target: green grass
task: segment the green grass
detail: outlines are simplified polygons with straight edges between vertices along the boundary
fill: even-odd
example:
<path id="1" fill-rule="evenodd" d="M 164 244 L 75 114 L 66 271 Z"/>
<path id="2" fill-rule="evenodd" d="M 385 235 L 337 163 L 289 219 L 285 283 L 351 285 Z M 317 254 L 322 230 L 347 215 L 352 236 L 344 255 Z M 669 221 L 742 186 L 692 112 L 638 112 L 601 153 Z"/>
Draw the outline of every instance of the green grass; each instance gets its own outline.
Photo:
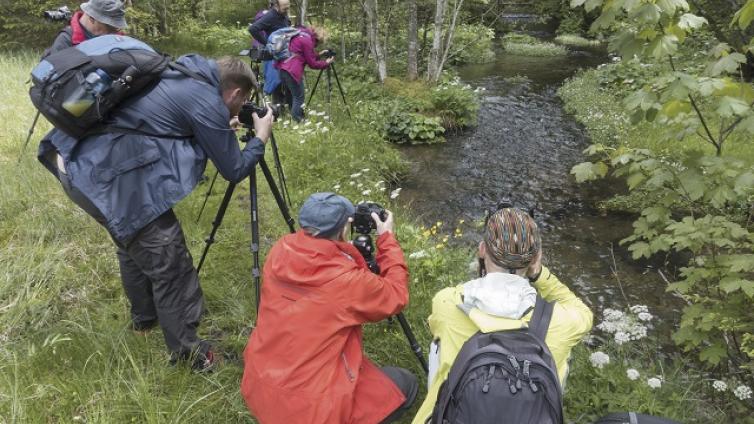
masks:
<path id="1" fill-rule="evenodd" d="M 39 54 L 0 55 L 0 86 L 4 87 L 0 141 L 0 377 L 0 423 L 64 422 L 145 423 L 253 423 L 238 391 L 243 367 L 240 358 L 254 319 L 247 184 L 239 186 L 201 275 L 208 310 L 199 334 L 213 341 L 228 358 L 214 374 L 196 376 L 184 367 L 170 367 L 160 331 L 137 337 L 128 328 L 128 305 L 121 288 L 115 250 L 105 231 L 68 200 L 55 180 L 34 158 L 37 141 L 50 125 L 40 122 L 30 149 L 22 153 L 21 147 L 34 112 L 24 83 Z M 377 181 L 398 182 L 408 166 L 393 147 L 383 141 L 364 111 L 370 108 L 368 99 L 353 107 L 354 119 L 348 119 L 339 101 L 332 101 L 332 123 L 326 123 L 321 99 L 313 101 L 310 126 L 281 122 L 275 128 L 295 210 L 311 192 L 337 190 L 353 200 L 372 199 L 396 211 L 399 239 L 406 253 L 425 251 L 426 257 L 408 259 L 411 275 L 411 302 L 405 313 L 422 347 L 431 341 L 425 319 L 430 313 L 431 297 L 440 289 L 469 279 L 468 263 L 472 260 L 472 248 L 452 245 L 453 233 L 466 231 L 473 223 L 445 223 L 433 229 L 420 227 L 399 200 L 390 200 Z M 683 373 L 667 374 L 668 389 L 661 392 L 633 391 L 618 377 L 623 371 L 617 363 L 612 374 L 602 375 L 600 391 L 595 390 L 593 371 L 588 363 L 589 348 L 576 350 L 567 392 L 567 412 L 572 421 L 584 423 L 585 411 L 591 416 L 650 402 L 660 405 L 654 409 L 687 422 L 731 422 L 719 413 L 703 413 L 709 406 L 698 378 L 690 391 L 673 391 L 685 383 Z M 402 366 L 418 372 L 416 361 L 397 325 L 383 322 L 365 326 L 365 350 L 377 363 Z M 219 183 L 199 224 L 194 223 L 207 187 L 203 185 L 175 208 L 196 261 L 225 186 Z M 259 191 L 262 255 L 287 229 L 267 189 Z M 634 360 L 654 369 L 665 363 L 650 352 Z M 611 387 L 620 386 L 620 395 L 608 402 Z"/>
<path id="2" fill-rule="evenodd" d="M 503 45 L 506 52 L 513 54 L 525 56 L 558 56 L 567 54 L 567 49 L 563 46 L 549 42 L 546 42 L 528 35 L 515 33 L 508 33 L 503 38 Z"/>
<path id="3" fill-rule="evenodd" d="M 604 44 L 602 41 L 594 39 L 590 39 L 574 34 L 562 34 L 557 36 L 554 40 L 556 43 L 561 44 L 567 46 L 579 47 L 583 48 L 588 47 L 598 47 Z"/>

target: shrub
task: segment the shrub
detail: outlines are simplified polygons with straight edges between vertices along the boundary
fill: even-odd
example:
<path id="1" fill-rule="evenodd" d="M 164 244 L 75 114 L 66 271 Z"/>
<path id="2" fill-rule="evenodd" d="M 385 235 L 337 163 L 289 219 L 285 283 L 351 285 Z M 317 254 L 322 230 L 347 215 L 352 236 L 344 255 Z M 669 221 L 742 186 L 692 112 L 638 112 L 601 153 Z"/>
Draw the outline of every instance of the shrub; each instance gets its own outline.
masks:
<path id="1" fill-rule="evenodd" d="M 495 33 L 493 29 L 480 24 L 462 24 L 457 26 L 456 30 L 454 34 L 453 42 L 449 56 L 449 62 L 452 64 L 463 64 L 470 63 L 474 64 L 491 62 L 495 59 L 495 55 L 492 49 Z"/>
<path id="2" fill-rule="evenodd" d="M 513 54 L 529 56 L 551 56 L 566 55 L 567 51 L 565 47 L 548 42 L 545 42 L 533 37 L 523 34 L 512 33 L 503 36 L 503 44 L 506 51 Z"/>
<path id="3" fill-rule="evenodd" d="M 429 144 L 444 142 L 446 140 L 442 136 L 445 130 L 441 125 L 440 118 L 434 117 L 430 117 L 417 113 L 408 113 L 398 111 L 389 116 L 384 128 L 385 135 L 388 140 L 396 143 Z"/>
<path id="4" fill-rule="evenodd" d="M 462 84 L 457 77 L 452 80 L 443 83 L 439 85 L 431 91 L 431 98 L 432 106 L 431 113 L 440 118 L 443 126 L 447 129 L 459 129 L 465 127 L 474 125 L 476 123 L 479 107 L 479 102 L 477 97 L 478 89 L 474 90 L 467 84 Z"/>

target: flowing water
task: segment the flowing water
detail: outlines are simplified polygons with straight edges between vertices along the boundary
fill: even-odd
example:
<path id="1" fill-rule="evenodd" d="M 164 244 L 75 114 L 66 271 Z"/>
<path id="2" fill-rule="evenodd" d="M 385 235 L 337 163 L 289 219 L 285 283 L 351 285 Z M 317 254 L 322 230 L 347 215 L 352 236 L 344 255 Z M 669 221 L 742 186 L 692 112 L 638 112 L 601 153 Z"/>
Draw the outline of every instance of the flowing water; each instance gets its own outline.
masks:
<path id="1" fill-rule="evenodd" d="M 517 206 L 536 209 L 536 219 L 543 231 L 545 262 L 559 277 L 588 302 L 596 313 L 607 307 L 622 307 L 635 304 L 647 304 L 651 312 L 664 318 L 671 318 L 677 313 L 678 301 L 664 291 L 666 285 L 652 264 L 632 262 L 629 252 L 617 242 L 631 233 L 632 216 L 602 214 L 594 208 L 595 202 L 618 190 L 607 183 L 596 185 L 577 185 L 569 172 L 572 166 L 585 160 L 582 150 L 589 145 L 588 135 L 572 117 L 565 113 L 556 92 L 563 82 L 580 68 L 596 66 L 608 60 L 603 52 L 572 52 L 566 57 L 543 58 L 516 56 L 500 52 L 495 63 L 467 66 L 460 70 L 461 82 L 485 88 L 477 127 L 456 135 L 448 135 L 444 145 L 406 147 L 403 151 L 414 164 L 412 173 L 404 183 L 400 198 L 417 211 L 426 223 L 441 221 L 452 224 L 464 219 L 467 223 L 484 216 L 484 211 L 502 198 L 510 197 Z M 462 240 L 473 247 L 480 238 L 473 232 Z M 616 269 L 620 284 L 612 272 Z"/>

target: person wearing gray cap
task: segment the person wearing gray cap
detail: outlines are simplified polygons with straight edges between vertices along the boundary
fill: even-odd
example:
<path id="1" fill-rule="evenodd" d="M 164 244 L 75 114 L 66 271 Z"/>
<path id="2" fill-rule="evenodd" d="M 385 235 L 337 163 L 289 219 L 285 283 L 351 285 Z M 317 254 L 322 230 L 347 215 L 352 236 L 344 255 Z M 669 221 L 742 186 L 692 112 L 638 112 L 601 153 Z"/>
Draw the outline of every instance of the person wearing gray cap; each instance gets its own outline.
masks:
<path id="1" fill-rule="evenodd" d="M 125 7 L 123 2 L 119 0 L 91 0 L 81 4 L 80 9 L 72 17 L 69 25 L 59 32 L 51 47 L 45 51 L 44 57 L 50 54 L 78 44 L 89 39 L 108 34 L 116 34 L 127 27 L 125 16 Z"/>
<path id="2" fill-rule="evenodd" d="M 408 303 L 408 272 L 402 251 L 393 233 L 393 215 L 388 211 L 384 222 L 375 214 L 371 214 L 376 224 L 378 253 L 376 259 L 381 269 L 380 275 L 373 274 L 355 246 L 348 242 L 348 231 L 356 208 L 348 199 L 333 193 L 316 193 L 309 197 L 300 210 L 299 219 L 302 229 L 279 240 L 268 253 L 264 268 L 261 301 L 257 323 L 244 352 L 244 373 L 241 383 L 241 392 L 251 413 L 262 423 L 310 424 L 325 423 L 381 423 L 394 421 L 412 405 L 418 391 L 417 378 L 405 369 L 394 367 L 377 367 L 363 353 L 362 324 L 381 320 L 399 313 Z"/>

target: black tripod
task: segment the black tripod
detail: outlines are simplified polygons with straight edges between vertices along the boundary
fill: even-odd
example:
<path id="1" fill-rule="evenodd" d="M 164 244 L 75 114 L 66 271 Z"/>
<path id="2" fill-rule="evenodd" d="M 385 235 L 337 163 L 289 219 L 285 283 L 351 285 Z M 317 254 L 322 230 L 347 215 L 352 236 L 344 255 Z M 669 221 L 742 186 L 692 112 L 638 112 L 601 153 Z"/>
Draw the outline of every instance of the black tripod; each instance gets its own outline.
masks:
<path id="1" fill-rule="evenodd" d="M 374 246 L 370 235 L 361 233 L 353 241 L 353 245 L 357 248 L 364 258 L 370 270 L 374 273 L 380 275 L 380 269 L 373 254 L 374 250 Z M 407 320 L 401 311 L 396 316 L 402 330 L 408 341 L 409 345 L 419 362 L 426 375 L 429 370 L 428 365 L 421 348 L 414 335 Z"/>
<path id="2" fill-rule="evenodd" d="M 320 70 L 307 103 L 309 106 L 316 91 L 323 72 L 326 72 L 327 91 L 326 100 L 329 106 L 331 104 L 332 82 L 332 76 L 334 75 L 335 79 L 342 101 L 346 107 L 346 111 L 349 117 L 352 118 L 349 107 L 346 100 L 345 95 L 336 70 L 334 61 L 326 68 Z M 327 53 L 332 56 L 323 55 L 326 57 L 330 57 L 334 56 L 334 53 Z"/>
<path id="3" fill-rule="evenodd" d="M 287 205 L 275 182 L 273 175 L 264 159 L 260 158 L 249 175 L 250 186 L 251 222 L 251 250 L 253 257 L 252 277 L 254 281 L 256 301 L 255 307 L 258 313 L 260 302 L 260 275 L 261 277 L 259 254 L 260 249 L 259 232 L 258 193 L 256 169 L 258 165 L 261 169 L 283 217 L 291 233 L 296 232 L 294 227 L 295 221 L 291 216 Z M 215 236 L 221 224 L 237 184 L 230 183 L 227 188 L 212 224 L 211 232 L 205 242 L 205 246 L 197 268 L 198 273 L 201 269 L 211 246 L 215 241 Z M 241 139 L 245 142 L 250 141 L 253 136 L 251 129 Z"/>
<path id="4" fill-rule="evenodd" d="M 273 158 L 282 195 L 290 208 L 291 202 L 287 186 L 286 179 L 281 163 L 276 140 L 273 132 L 271 130 L 270 135 L 270 142 L 273 152 Z M 201 207 L 196 220 L 197 224 L 199 222 L 213 189 L 219 173 L 216 171 L 212 179 L 209 187 L 206 193 Z M 259 66 L 258 62 L 251 61 L 252 70 L 258 82 L 258 87 L 265 85 L 260 77 Z M 259 105 L 264 98 L 260 87 L 254 91 L 253 98 L 254 103 Z M 250 56 L 247 50 L 241 52 L 241 55 Z"/>

